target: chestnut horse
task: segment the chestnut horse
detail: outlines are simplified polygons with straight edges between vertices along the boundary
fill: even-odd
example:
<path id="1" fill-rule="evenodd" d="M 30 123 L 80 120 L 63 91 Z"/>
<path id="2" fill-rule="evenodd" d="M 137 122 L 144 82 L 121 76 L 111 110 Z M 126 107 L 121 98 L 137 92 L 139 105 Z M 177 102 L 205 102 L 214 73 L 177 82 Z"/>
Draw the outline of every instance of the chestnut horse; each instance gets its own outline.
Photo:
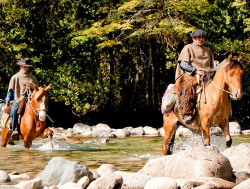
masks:
<path id="1" fill-rule="evenodd" d="M 200 97 L 200 104 L 198 104 L 197 113 L 195 118 L 190 125 L 185 124 L 180 113 L 177 108 L 171 113 L 167 115 L 164 115 L 163 122 L 163 127 L 165 131 L 164 140 L 162 146 L 162 155 L 172 154 L 168 148 L 174 143 L 175 133 L 176 129 L 178 128 L 177 123 L 178 121 L 187 127 L 192 128 L 202 133 L 203 137 L 203 141 L 205 146 L 210 146 L 210 128 L 213 126 L 218 126 L 221 128 L 224 135 L 226 139 L 226 147 L 228 148 L 232 145 L 232 140 L 229 131 L 229 116 L 231 112 L 231 107 L 228 95 L 228 93 L 233 100 L 237 100 L 241 99 L 243 94 L 241 84 L 243 72 L 242 66 L 237 59 L 233 58 L 231 54 L 230 56 L 221 63 L 213 78 L 206 84 L 204 89 Z M 177 90 L 176 85 L 174 90 Z"/>
<path id="2" fill-rule="evenodd" d="M 20 128 L 20 132 L 21 136 L 19 137 L 24 140 L 24 144 L 25 148 L 30 148 L 31 145 L 33 140 L 39 136 L 44 137 L 48 137 L 50 146 L 52 147 L 52 137 L 53 133 L 50 129 L 46 128 L 46 108 L 48 101 L 48 96 L 46 92 L 50 89 L 50 85 L 45 88 L 45 89 L 41 87 L 38 88 L 35 84 L 33 84 L 34 90 L 28 98 L 28 102 L 26 106 L 25 111 L 21 119 Z M 7 143 L 11 141 L 10 137 L 12 132 L 11 133 L 10 127 L 11 129 L 11 118 L 9 117 L 6 123 L 6 127 L 2 128 L 1 133 L 2 142 L 1 143 L 1 147 L 6 147 Z"/>

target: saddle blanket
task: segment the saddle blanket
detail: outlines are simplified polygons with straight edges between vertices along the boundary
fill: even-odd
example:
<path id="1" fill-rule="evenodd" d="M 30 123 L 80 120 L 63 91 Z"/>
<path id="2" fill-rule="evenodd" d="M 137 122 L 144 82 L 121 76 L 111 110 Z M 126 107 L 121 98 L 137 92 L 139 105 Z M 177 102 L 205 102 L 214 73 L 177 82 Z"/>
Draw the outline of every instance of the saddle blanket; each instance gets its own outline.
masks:
<path id="1" fill-rule="evenodd" d="M 174 106 L 176 101 L 176 94 L 174 89 L 174 85 L 173 84 L 169 84 L 162 98 L 161 110 L 162 114 L 168 114 L 170 113 L 174 110 Z"/>
<path id="2" fill-rule="evenodd" d="M 1 116 L 0 124 L 0 128 L 2 129 L 6 128 L 6 124 L 8 119 L 10 116 L 10 115 L 4 112 Z"/>

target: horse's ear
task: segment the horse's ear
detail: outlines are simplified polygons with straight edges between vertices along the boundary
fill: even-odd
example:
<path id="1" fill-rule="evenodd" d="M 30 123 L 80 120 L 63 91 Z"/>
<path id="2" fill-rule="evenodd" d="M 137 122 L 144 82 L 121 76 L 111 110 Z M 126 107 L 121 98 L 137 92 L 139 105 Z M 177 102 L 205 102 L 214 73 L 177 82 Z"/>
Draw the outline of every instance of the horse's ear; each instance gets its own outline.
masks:
<path id="1" fill-rule="evenodd" d="M 45 89 L 46 92 L 50 89 L 51 85 L 50 83 Z"/>
<path id="2" fill-rule="evenodd" d="M 39 91 L 38 90 L 38 87 L 33 83 L 33 87 L 35 92 Z"/>
<path id="3" fill-rule="evenodd" d="M 231 61 L 233 57 L 232 53 L 228 56 L 227 61 L 230 62 L 231 62 Z"/>
<path id="4" fill-rule="evenodd" d="M 243 61 L 243 56 L 241 56 L 238 58 L 238 62 L 242 63 Z"/>

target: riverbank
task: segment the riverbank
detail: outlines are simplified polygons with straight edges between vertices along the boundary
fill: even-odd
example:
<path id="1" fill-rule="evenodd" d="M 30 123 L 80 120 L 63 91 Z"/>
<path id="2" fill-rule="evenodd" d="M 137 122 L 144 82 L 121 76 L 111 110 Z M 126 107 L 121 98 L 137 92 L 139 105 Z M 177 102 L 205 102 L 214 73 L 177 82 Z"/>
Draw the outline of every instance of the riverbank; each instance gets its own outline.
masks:
<path id="1" fill-rule="evenodd" d="M 116 137 L 116 140 L 120 137 L 126 135 L 124 139 L 141 137 L 152 138 L 157 138 L 162 139 L 158 135 L 154 134 L 156 129 L 159 135 L 161 129 L 152 128 L 148 126 L 135 128 L 129 127 L 122 129 L 113 129 L 109 128 L 107 124 L 99 124 L 93 127 L 81 124 L 75 124 L 72 128 L 65 130 L 61 128 L 52 128 L 54 131 L 54 139 L 59 140 L 65 143 L 69 143 L 73 144 L 82 142 L 86 145 L 85 139 L 90 137 L 87 135 L 91 130 L 92 135 L 91 138 L 95 137 L 95 140 L 98 144 L 98 140 L 100 142 L 100 146 L 106 146 L 111 151 L 114 146 L 112 146 L 112 143 L 115 139 L 111 137 Z M 189 130 L 186 130 L 186 128 L 180 127 L 177 132 L 177 136 L 181 138 L 189 136 L 191 136 Z M 138 171 L 134 172 L 128 172 L 123 170 L 121 170 L 117 167 L 111 164 L 113 166 L 117 169 L 121 172 L 125 172 L 123 177 L 129 176 L 132 173 L 137 174 Z M 94 172 L 107 163 L 103 162 L 101 166 L 96 167 L 96 169 L 91 169 L 91 172 Z M 214 135 L 219 135 L 220 132 L 217 129 L 211 133 Z M 96 150 L 96 157 L 98 160 L 98 154 L 102 153 L 102 150 Z M 144 166 L 150 159 L 150 158 L 144 161 Z M 79 163 L 84 166 L 89 167 L 83 162 Z M 28 161 L 32 162 L 32 156 Z M 107 144 L 101 145 L 102 141 Z M 158 144 L 158 151 L 160 151 L 160 148 Z M 110 139 L 108 140 L 99 140 L 100 139 Z M 111 155 L 115 158 L 115 154 Z M 64 159 L 68 159 L 66 155 Z M 159 157 L 151 157 L 155 159 Z M 130 134 L 132 133 L 139 133 L 137 134 Z M 140 144 L 138 141 L 137 143 L 139 146 Z M 127 167 L 130 166 L 128 162 Z M 239 132 L 243 134 L 243 131 Z M 129 152 L 132 149 L 128 149 Z M 86 153 L 83 150 L 82 153 Z M 126 132 L 126 130 L 129 131 L 130 132 Z M 51 161 L 53 158 L 51 156 Z M 45 169 L 46 165 L 43 168 Z M 125 174 L 129 173 L 129 175 Z M 130 133 L 129 135 L 126 134 Z M 131 145 L 137 145 L 136 144 Z M 231 129 L 233 132 L 232 128 Z M 108 157 L 111 158 L 113 157 Z M 30 179 L 33 180 L 35 179 Z"/>

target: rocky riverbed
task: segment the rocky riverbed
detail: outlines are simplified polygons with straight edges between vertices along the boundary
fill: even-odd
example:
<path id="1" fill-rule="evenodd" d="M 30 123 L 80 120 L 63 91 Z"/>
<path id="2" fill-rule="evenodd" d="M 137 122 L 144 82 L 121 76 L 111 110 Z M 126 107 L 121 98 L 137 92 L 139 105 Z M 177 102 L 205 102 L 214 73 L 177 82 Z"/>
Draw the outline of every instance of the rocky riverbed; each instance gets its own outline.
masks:
<path id="1" fill-rule="evenodd" d="M 13 189 L 17 188 L 22 189 L 104 189 L 116 189 L 120 188 L 125 189 L 154 189 L 167 188 L 180 189 L 195 188 L 199 189 L 220 188 L 250 188 L 250 143 L 243 143 L 232 147 L 220 153 L 215 147 L 210 148 L 200 147 L 191 147 L 170 156 L 163 156 L 149 159 L 143 168 L 137 172 L 125 172 L 110 164 L 104 164 L 94 170 L 87 167 L 79 163 L 71 161 L 61 157 L 55 157 L 50 160 L 42 172 L 32 179 L 26 174 L 19 175 L 18 172 L 8 173 L 0 170 L 0 189 Z M 139 127 L 127 127 L 123 129 L 113 129 L 105 124 L 99 124 L 95 126 L 90 126 L 78 123 L 66 130 L 62 128 L 51 128 L 54 132 L 54 138 L 73 143 L 81 143 L 81 137 L 93 137 L 98 138 L 100 143 L 107 143 L 114 137 L 149 136 L 163 136 L 164 133 L 163 128 L 157 129 L 149 126 Z M 235 122 L 230 122 L 230 131 L 231 135 L 250 134 L 249 130 L 242 131 L 239 125 Z M 189 137 L 193 135 L 192 131 L 184 127 L 180 127 L 176 132 L 177 137 Z M 218 135 L 222 135 L 219 128 L 215 127 L 211 130 L 211 134 Z M 10 181 L 18 183 L 14 185 L 9 185 Z"/>

